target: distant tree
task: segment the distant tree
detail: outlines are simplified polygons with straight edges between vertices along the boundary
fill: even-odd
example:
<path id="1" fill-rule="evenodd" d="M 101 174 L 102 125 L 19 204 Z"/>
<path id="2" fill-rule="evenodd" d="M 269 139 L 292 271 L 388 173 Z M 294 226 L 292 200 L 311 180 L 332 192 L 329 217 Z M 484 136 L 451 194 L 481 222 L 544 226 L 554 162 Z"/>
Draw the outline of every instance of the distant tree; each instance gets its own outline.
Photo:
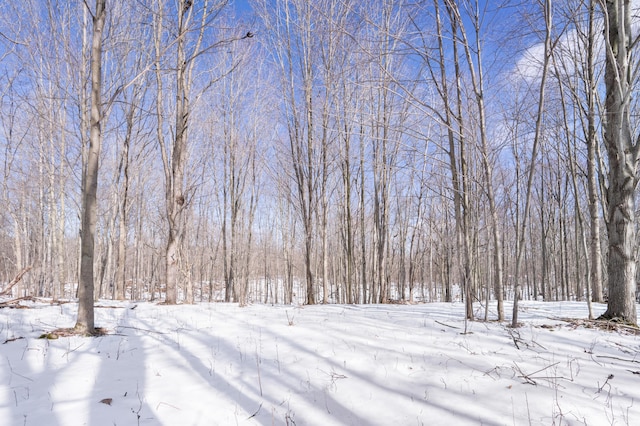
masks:
<path id="1" fill-rule="evenodd" d="M 516 281 L 514 290 L 514 300 L 512 314 L 512 327 L 517 327 L 518 323 L 518 302 L 521 297 L 520 272 L 523 251 L 525 244 L 525 237 L 530 210 L 536 161 L 542 136 L 542 126 L 544 113 L 545 97 L 545 86 L 550 62 L 552 45 L 551 35 L 552 25 L 552 4 L 551 0 L 545 0 L 542 6 L 544 14 L 545 30 L 544 49 L 538 98 L 534 137 L 531 155 L 531 160 L 528 172 L 524 210 L 520 224 L 521 228 L 516 230 L 517 238 L 516 246 L 517 248 L 515 268 L 515 277 Z"/>
<path id="2" fill-rule="evenodd" d="M 220 75 L 212 76 L 213 70 L 203 70 L 200 64 L 204 56 L 233 41 L 254 39 L 251 32 L 233 37 L 217 39 L 213 24 L 229 4 L 228 0 L 197 2 L 190 0 L 179 0 L 174 7 L 164 0 L 155 0 L 154 49 L 157 92 L 156 104 L 157 120 L 157 136 L 161 152 L 165 182 L 165 202 L 168 231 L 165 253 L 166 304 L 176 304 L 179 285 L 187 275 L 183 248 L 186 214 L 192 194 L 185 184 L 188 173 L 189 143 L 189 129 L 193 121 L 191 117 L 195 106 L 210 87 L 233 70 L 237 63 Z M 170 84 L 175 87 L 175 92 L 170 92 L 175 100 L 172 106 L 174 123 L 167 136 L 165 126 L 165 101 L 164 78 L 167 68 L 171 79 Z M 185 297 L 186 303 L 194 303 L 192 280 L 186 279 Z M 175 59 L 167 63 L 165 56 L 167 52 L 173 52 Z"/>
<path id="3" fill-rule="evenodd" d="M 264 1 L 260 1 L 260 13 L 271 38 L 270 42 L 275 47 L 273 56 L 281 79 L 282 107 L 288 134 L 288 143 L 285 169 L 292 170 L 291 179 L 293 183 L 289 197 L 293 202 L 300 217 L 304 233 L 304 264 L 307 304 L 316 304 L 316 279 L 313 263 L 315 246 L 314 239 L 317 225 L 314 220 L 318 211 L 317 188 L 319 184 L 318 138 L 315 126 L 319 109 L 314 94 L 318 89 L 317 77 L 318 57 L 316 53 L 317 41 L 313 29 L 317 18 L 313 6 L 309 1 L 299 0 L 289 1 L 279 0 L 272 3 Z"/>
<path id="4" fill-rule="evenodd" d="M 488 203 L 494 248 L 493 264 L 495 277 L 495 285 L 498 301 L 502 299 L 503 264 L 502 233 L 496 201 L 496 194 L 493 181 L 494 167 L 491 158 L 489 138 L 487 124 L 486 93 L 485 71 L 483 61 L 483 45 L 480 32 L 482 20 L 480 5 L 477 1 L 471 3 L 470 7 L 464 9 L 469 13 L 468 19 L 463 19 L 458 4 L 452 0 L 446 0 L 445 4 L 450 18 L 454 26 L 454 31 L 463 49 L 468 68 L 472 91 L 478 114 L 477 121 L 481 161 L 484 174 L 484 185 Z M 467 319 L 473 319 L 472 295 L 471 289 L 468 285 L 465 290 L 466 304 L 466 315 Z M 473 32 L 468 32 L 466 22 L 470 22 Z M 499 307 L 499 317 L 502 318 L 502 307 Z"/>
<path id="5" fill-rule="evenodd" d="M 588 199 L 590 223 L 590 247 L 591 263 L 590 276 L 593 302 L 603 302 L 602 263 L 600 236 L 600 221 L 599 208 L 597 160 L 598 140 L 596 129 L 596 107 L 597 93 L 594 60 L 595 62 L 595 4 L 596 0 L 589 0 L 589 14 L 588 23 L 586 76 L 585 81 L 587 88 L 587 139 L 588 159 L 587 168 L 588 190 Z"/>
<path id="6" fill-rule="evenodd" d="M 253 215 L 256 203 L 256 157 L 259 134 L 258 129 L 265 127 L 259 114 L 246 115 L 247 110 L 258 111 L 261 104 L 252 97 L 265 96 L 269 90 L 258 87 L 263 81 L 257 70 L 261 67 L 256 57 L 257 50 L 239 44 L 228 47 L 224 61 L 229 67 L 236 63 L 241 64 L 212 91 L 209 118 L 212 130 L 209 137 L 218 141 L 212 148 L 217 161 L 222 163 L 213 164 L 218 175 L 216 192 L 222 194 L 216 202 L 221 219 L 223 271 L 225 286 L 225 302 L 238 302 L 242 305 L 247 303 L 245 282 L 248 276 L 242 273 L 251 256 L 250 239 L 251 241 Z"/>

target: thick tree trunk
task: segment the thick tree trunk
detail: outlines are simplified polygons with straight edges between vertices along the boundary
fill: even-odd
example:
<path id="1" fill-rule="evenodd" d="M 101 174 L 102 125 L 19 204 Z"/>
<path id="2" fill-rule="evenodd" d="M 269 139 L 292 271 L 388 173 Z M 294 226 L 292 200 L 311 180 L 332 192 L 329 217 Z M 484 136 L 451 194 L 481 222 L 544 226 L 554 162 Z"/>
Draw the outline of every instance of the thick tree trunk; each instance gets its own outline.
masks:
<path id="1" fill-rule="evenodd" d="M 636 248 L 635 201 L 634 197 L 637 184 L 638 150 L 639 144 L 632 141 L 630 118 L 630 106 L 632 70 L 630 62 L 631 54 L 631 0 L 608 0 L 606 10 L 605 34 L 606 40 L 606 66 L 605 71 L 606 103 L 605 143 L 607 147 L 609 167 L 607 195 L 607 224 L 609 252 L 608 270 L 609 288 L 608 308 L 601 318 L 610 319 L 616 318 L 628 323 L 636 324 L 637 318 L 635 301 L 636 283 Z"/>
<path id="2" fill-rule="evenodd" d="M 609 294 L 608 307 L 603 317 L 608 319 L 619 318 L 627 322 L 636 323 L 636 307 L 635 302 L 636 280 L 636 263 L 635 259 L 636 247 L 635 241 L 636 237 L 634 190 L 633 178 L 625 175 L 625 172 L 620 170 L 620 164 L 612 165 L 610 160 L 609 185 L 608 223 L 607 227 L 609 243 L 609 259 L 607 267 L 609 280 Z"/>

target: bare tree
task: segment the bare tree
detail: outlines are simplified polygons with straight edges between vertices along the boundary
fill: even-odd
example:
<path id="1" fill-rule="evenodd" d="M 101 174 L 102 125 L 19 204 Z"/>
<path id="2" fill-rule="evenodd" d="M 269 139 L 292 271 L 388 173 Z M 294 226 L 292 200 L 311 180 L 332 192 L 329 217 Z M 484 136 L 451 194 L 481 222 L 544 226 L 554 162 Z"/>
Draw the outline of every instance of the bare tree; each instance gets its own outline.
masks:
<path id="1" fill-rule="evenodd" d="M 262 62 L 256 59 L 258 49 L 239 45 L 228 46 L 223 62 L 230 68 L 235 63 L 239 64 L 233 72 L 222 80 L 212 92 L 208 117 L 211 124 L 211 138 L 221 142 L 213 145 L 213 156 L 216 163 L 211 166 L 215 171 L 216 193 L 220 195 L 217 202 L 219 214 L 221 218 L 223 275 L 225 284 L 224 302 L 234 302 L 247 303 L 247 282 L 249 273 L 246 267 L 251 257 L 250 241 L 252 234 L 253 215 L 257 201 L 256 187 L 257 183 L 256 162 L 258 140 L 262 136 L 261 129 L 268 127 L 257 112 L 264 109 L 261 105 L 261 100 L 269 95 L 269 90 L 259 88 L 265 82 L 260 74 Z M 256 112 L 247 116 L 246 111 Z"/>
<path id="2" fill-rule="evenodd" d="M 166 249 L 166 303 L 171 304 L 177 303 L 178 288 L 186 273 L 183 256 L 184 224 L 184 212 L 188 205 L 190 195 L 185 187 L 185 176 L 189 146 L 188 142 L 190 117 L 194 106 L 202 95 L 218 79 L 212 77 L 197 93 L 193 93 L 195 80 L 198 73 L 198 59 L 229 40 L 210 41 L 205 37 L 213 22 L 227 4 L 227 0 L 214 1 L 195 4 L 190 0 L 181 0 L 177 1 L 175 27 L 170 33 L 168 45 L 164 45 L 166 28 L 165 13 L 172 13 L 163 0 L 158 0 L 154 25 L 155 38 L 154 42 L 157 95 L 156 107 L 157 115 L 157 134 L 161 152 L 165 179 L 165 200 L 168 229 Z M 175 95 L 174 114 L 175 123 L 172 129 L 170 145 L 166 143 L 164 124 L 164 89 L 163 76 L 164 56 L 171 46 L 175 46 L 175 60 L 169 68 L 174 70 Z M 192 281 L 187 279 L 187 295 L 192 295 Z M 186 302 L 193 302 L 192 296 Z"/>
<path id="3" fill-rule="evenodd" d="M 283 97 L 283 109 L 285 113 L 288 136 L 288 157 L 286 168 L 292 170 L 294 187 L 292 196 L 304 230 L 304 263 L 306 290 L 306 304 L 316 304 L 315 278 L 312 262 L 314 250 L 314 220 L 317 210 L 316 189 L 318 185 L 318 160 L 315 124 L 317 111 L 314 99 L 316 65 L 317 59 L 314 53 L 315 38 L 312 33 L 313 11 L 311 2 L 299 0 L 291 1 L 277 0 L 274 5 L 269 5 L 265 2 L 261 4 L 261 15 L 272 38 L 271 42 L 275 50 L 274 57 L 280 74 Z"/>
<path id="4" fill-rule="evenodd" d="M 0 94 L 0 126 L 2 130 L 2 173 L 1 198 L 5 209 L 0 217 L 7 228 L 12 225 L 13 230 L 12 255 L 9 246 L 5 246 L 6 253 L 3 262 L 3 273 L 8 284 L 2 289 L 2 295 L 11 294 L 13 287 L 19 283 L 23 275 L 31 269 L 32 265 L 26 266 L 23 257 L 25 233 L 22 226 L 22 218 L 24 214 L 23 203 L 24 196 L 20 194 L 19 188 L 12 178 L 20 161 L 20 147 L 28 129 L 23 129 L 18 117 L 22 114 L 17 99 L 18 94 L 14 83 L 17 75 L 7 76 L 1 79 L 2 90 Z M 16 275 L 13 280 L 8 280 L 12 275 Z"/>
<path id="5" fill-rule="evenodd" d="M 87 162 L 83 167 L 82 192 L 81 258 L 80 277 L 78 292 L 79 305 L 75 330 L 83 334 L 95 334 L 94 317 L 94 244 L 97 216 L 97 194 L 99 162 L 102 139 L 102 102 L 101 98 L 102 86 L 102 54 L 103 32 L 106 16 L 106 0 L 96 0 L 95 9 L 92 13 L 93 24 L 91 48 L 91 94 L 90 135 Z"/>
<path id="6" fill-rule="evenodd" d="M 485 101 L 485 88 L 482 46 L 480 34 L 481 17 L 480 12 L 480 6 L 477 1 L 472 6 L 471 24 L 475 32 L 475 45 L 471 45 L 472 40 L 468 36 L 460 11 L 456 2 L 446 0 L 446 4 L 452 21 L 457 22 L 460 40 L 464 51 L 478 114 L 478 128 L 480 140 L 481 159 L 484 172 L 484 185 L 489 205 L 489 212 L 491 219 L 492 233 L 494 249 L 494 260 L 493 264 L 495 277 L 494 282 L 500 299 L 503 279 L 503 267 L 502 238 L 493 179 L 493 167 L 490 156 Z M 467 318 L 472 319 L 472 308 L 468 305 L 473 302 L 470 300 L 471 294 L 468 290 L 467 295 Z"/>
<path id="7" fill-rule="evenodd" d="M 262 21 L 257 31 L 233 17 L 227 0 L 153 0 L 134 3 L 28 0 L 0 5 L 0 83 L 3 168 L 0 197 L 5 207 L 0 214 L 0 281 L 21 295 L 71 296 L 76 275 L 80 280 L 80 333 L 91 333 L 91 301 L 98 297 L 165 298 L 169 302 L 204 300 L 299 302 L 380 303 L 398 299 L 454 300 L 461 284 L 467 318 L 474 318 L 474 300 L 497 298 L 499 319 L 503 319 L 503 278 L 509 276 L 516 299 L 513 321 L 517 323 L 517 300 L 542 294 L 548 300 L 572 298 L 592 284 L 594 301 L 601 298 L 600 208 L 604 205 L 609 238 L 610 307 L 605 316 L 634 321 L 636 232 L 633 194 L 637 186 L 638 140 L 634 137 L 635 39 L 631 36 L 629 0 L 575 0 L 553 3 L 555 28 L 551 31 L 551 0 L 540 0 L 522 7 L 531 26 L 494 26 L 514 9 L 480 0 L 382 1 L 323 0 L 254 0 L 253 4 Z M 529 41 L 539 35 L 520 63 L 536 75 L 518 76 L 505 52 L 515 43 Z M 604 190 L 600 144 L 608 146 L 608 187 Z M 607 89 L 606 113 L 599 116 L 599 93 Z M 509 144 L 517 167 L 504 166 Z M 81 218 L 81 238 L 69 233 Z M 548 66 L 556 79 L 542 79 Z M 506 84 L 516 94 L 505 101 Z"/>
<path id="8" fill-rule="evenodd" d="M 586 142 L 588 151 L 587 168 L 588 190 L 588 199 L 590 223 L 590 253 L 591 261 L 590 276 L 592 288 L 592 297 L 594 302 L 603 302 L 602 260 L 600 237 L 600 225 L 597 160 L 598 140 L 596 130 L 596 101 L 598 96 L 597 92 L 595 72 L 595 30 L 594 26 L 595 16 L 595 0 L 589 0 L 588 6 L 589 10 L 588 19 L 587 54 L 587 72 L 585 82 L 587 90 L 587 112 L 588 118 Z"/>
<path id="9" fill-rule="evenodd" d="M 631 27 L 632 9 L 630 0 L 600 0 L 605 19 L 604 29 L 606 56 L 605 78 L 606 94 L 605 106 L 606 112 L 605 132 L 604 137 L 608 155 L 608 178 L 606 194 L 608 246 L 609 246 L 608 273 L 609 296 L 607 311 L 600 317 L 608 319 L 616 318 L 632 324 L 637 324 L 637 316 L 635 300 L 636 286 L 636 259 L 637 251 L 635 209 L 635 191 L 639 180 L 638 165 L 640 158 L 640 137 L 632 135 L 631 113 L 631 100 L 635 82 L 633 80 L 635 66 L 632 60 L 632 53 L 638 41 L 633 35 Z"/>
<path id="10" fill-rule="evenodd" d="M 373 195 L 372 203 L 373 229 L 373 254 L 372 271 L 374 271 L 370 300 L 375 303 L 388 303 L 391 295 L 389 268 L 389 255 L 391 243 L 392 184 L 403 134 L 403 128 L 407 115 L 408 104 L 405 98 L 398 95 L 400 91 L 394 73 L 404 70 L 402 56 L 395 54 L 403 37 L 405 22 L 402 16 L 401 8 L 391 2 L 384 2 L 376 8 L 370 8 L 365 11 L 365 20 L 370 28 L 362 35 L 369 41 L 362 46 L 369 57 L 365 76 L 372 84 L 365 86 L 365 99 L 362 107 L 369 112 L 369 119 L 363 123 L 367 132 L 366 136 L 370 140 L 371 150 L 370 166 L 372 171 Z"/>
<path id="11" fill-rule="evenodd" d="M 545 32 L 544 49 L 538 100 L 538 107 L 536 118 L 534 138 L 531 156 L 531 162 L 528 169 L 528 174 L 524 209 L 521 222 L 518 226 L 517 233 L 515 276 L 516 281 L 515 285 L 513 309 L 511 327 L 518 327 L 518 302 L 521 297 L 520 270 L 523 250 L 524 250 L 526 232 L 530 208 L 533 183 L 535 172 L 535 166 L 541 138 L 545 97 L 546 82 L 551 55 L 552 43 L 551 38 L 552 20 L 552 9 L 551 0 L 544 0 L 542 7 L 544 12 Z"/>
<path id="12" fill-rule="evenodd" d="M 588 243 L 589 248 L 588 283 L 591 287 L 591 299 L 596 302 L 603 302 L 603 287 L 601 241 L 601 221 L 600 217 L 601 205 L 599 190 L 600 156 L 600 142 L 598 124 L 598 107 L 600 103 L 598 88 L 601 70 L 597 57 L 600 52 L 596 26 L 601 22 L 596 15 L 597 0 L 577 0 L 567 5 L 565 13 L 567 22 L 575 26 L 575 44 L 571 38 L 557 44 L 558 53 L 553 56 L 561 70 L 557 76 L 559 85 L 569 90 L 570 98 L 567 102 L 567 108 L 572 107 L 579 113 L 580 128 L 586 148 L 586 165 L 587 173 L 586 180 L 587 194 L 586 201 L 588 206 L 590 235 Z"/>

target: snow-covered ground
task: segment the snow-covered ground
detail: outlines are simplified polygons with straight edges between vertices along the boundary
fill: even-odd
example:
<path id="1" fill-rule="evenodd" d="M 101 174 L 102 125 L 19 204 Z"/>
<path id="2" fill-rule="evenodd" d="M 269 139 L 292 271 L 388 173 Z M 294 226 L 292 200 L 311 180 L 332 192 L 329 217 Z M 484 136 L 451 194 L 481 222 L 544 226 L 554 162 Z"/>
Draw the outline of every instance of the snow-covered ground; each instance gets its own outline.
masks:
<path id="1" fill-rule="evenodd" d="M 112 334 L 97 338 L 63 337 L 55 340 L 39 339 L 41 333 L 75 325 L 76 304 L 25 303 L 30 309 L 0 308 L 0 425 L 433 425 L 610 425 L 640 424 L 640 335 L 577 326 L 560 318 L 586 318 L 586 306 L 581 303 L 521 302 L 522 327 L 514 331 L 499 323 L 472 322 L 464 333 L 463 304 L 282 306 L 213 304 L 170 306 L 102 301 L 96 311 L 97 325 L 108 329 Z M 595 315 L 604 312 L 605 305 L 595 305 Z"/>

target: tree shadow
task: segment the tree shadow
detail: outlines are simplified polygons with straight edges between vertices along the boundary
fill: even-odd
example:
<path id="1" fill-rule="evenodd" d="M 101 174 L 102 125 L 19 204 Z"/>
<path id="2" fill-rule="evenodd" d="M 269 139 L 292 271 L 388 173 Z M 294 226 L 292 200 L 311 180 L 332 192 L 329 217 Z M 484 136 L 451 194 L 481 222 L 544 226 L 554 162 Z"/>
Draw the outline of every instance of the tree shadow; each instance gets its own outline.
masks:
<path id="1" fill-rule="evenodd" d="M 462 408 L 425 399 L 423 395 L 414 395 L 409 391 L 418 379 L 408 375 L 417 372 L 407 371 L 406 378 L 398 373 L 394 382 L 366 370 L 373 368 L 383 369 L 370 354 L 376 352 L 401 356 L 401 351 L 386 346 L 387 341 L 360 343 L 352 349 L 367 353 L 361 365 L 347 365 L 345 360 L 354 358 L 351 354 L 344 355 L 350 340 L 355 340 L 351 334 L 325 324 L 298 326 L 287 326 L 284 318 L 282 325 L 262 324 L 227 315 L 225 306 L 218 313 L 215 305 L 200 305 L 193 310 L 212 311 L 206 320 L 194 318 L 202 314 L 193 312 L 194 324 L 180 326 L 175 334 L 158 334 L 153 336 L 163 348 L 172 348 L 171 355 L 175 360 L 174 369 L 187 364 L 191 371 L 199 375 L 199 380 L 211 387 L 216 397 L 225 400 L 233 410 L 212 412 L 200 420 L 223 424 L 227 421 L 267 424 L 367 424 L 382 424 L 386 422 L 423 421 L 427 423 L 443 416 L 456 417 L 461 421 L 474 424 L 479 421 L 478 415 L 469 414 Z M 314 337 L 329 335 L 335 337 L 336 344 L 347 343 L 334 355 L 313 350 Z M 175 329 L 169 315 L 162 315 L 160 323 L 144 322 L 143 318 L 138 318 L 144 328 Z M 380 412 L 380 406 L 389 406 L 385 419 L 367 416 L 367 404 L 373 404 L 375 414 Z M 240 335 L 235 343 L 227 332 L 215 331 L 244 329 L 242 341 Z M 423 387 L 426 394 L 435 394 L 440 390 L 426 383 Z M 382 322 L 372 324 L 376 330 L 393 330 Z M 363 390 L 377 389 L 374 395 L 361 395 Z M 197 321 L 209 321 L 210 325 L 198 328 Z M 490 417 L 482 417 L 484 424 L 495 424 Z M 291 331 L 304 329 L 302 334 Z"/>
<path id="2" fill-rule="evenodd" d="M 138 333 L 118 333 L 97 338 L 97 343 L 94 349 L 96 354 L 101 358 L 99 369 L 95 374 L 95 383 L 93 387 L 89 403 L 89 425 L 121 425 L 162 424 L 147 403 L 144 392 L 146 388 L 147 372 L 145 361 L 148 357 L 146 345 Z M 104 324 L 115 324 L 117 330 L 129 326 L 132 307 L 127 304 L 121 307 L 96 309 L 97 322 Z"/>

